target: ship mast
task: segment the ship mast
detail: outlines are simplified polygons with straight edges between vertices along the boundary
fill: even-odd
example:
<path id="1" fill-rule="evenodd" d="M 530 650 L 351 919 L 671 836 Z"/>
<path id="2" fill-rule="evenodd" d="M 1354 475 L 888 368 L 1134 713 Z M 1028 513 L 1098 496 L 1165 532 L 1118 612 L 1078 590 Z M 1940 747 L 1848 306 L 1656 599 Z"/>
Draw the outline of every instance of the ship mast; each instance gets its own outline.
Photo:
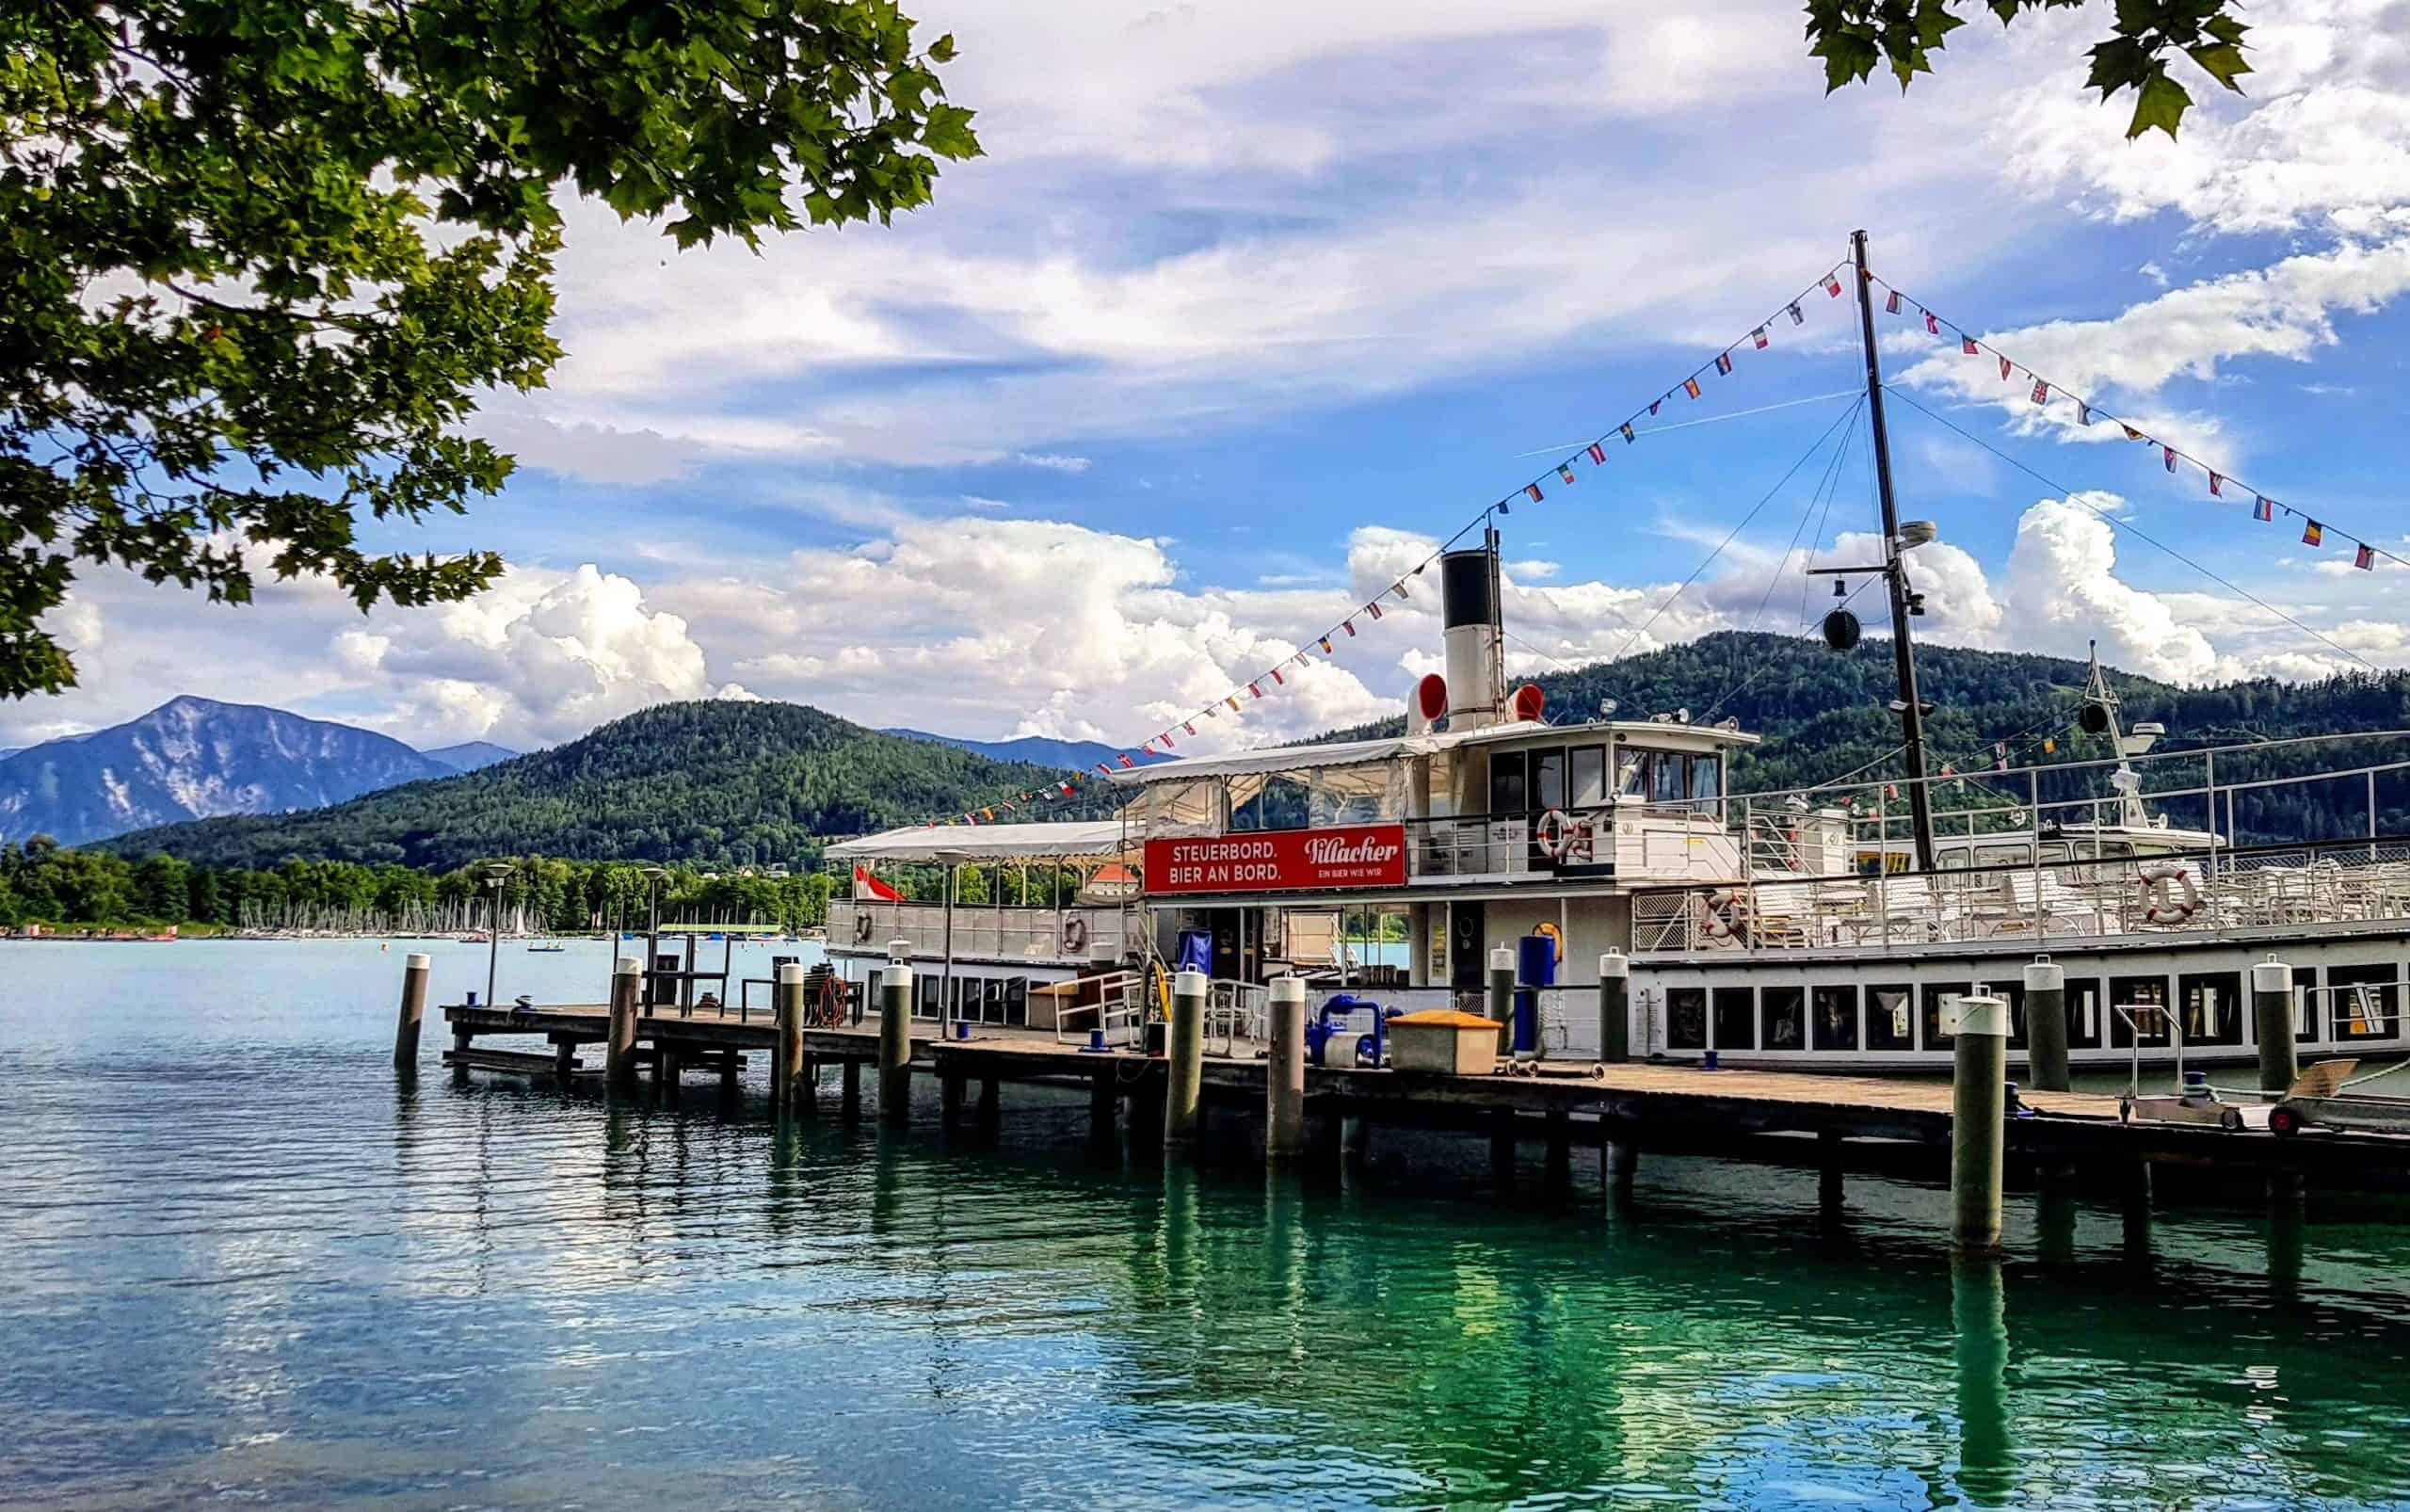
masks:
<path id="1" fill-rule="evenodd" d="M 1881 513 L 1884 563 L 1881 570 L 1888 585 L 1898 691 L 1893 706 L 1901 717 L 1917 870 L 1930 872 L 1936 868 L 1930 796 L 1926 780 L 1924 721 L 1926 708 L 1920 697 L 1909 626 L 1911 615 L 1921 611 L 1920 599 L 1910 591 L 1903 559 L 1903 543 L 1892 480 L 1867 260 L 1867 233 L 1861 230 L 1853 233 L 1852 245 L 1862 330 L 1873 455 Z"/>

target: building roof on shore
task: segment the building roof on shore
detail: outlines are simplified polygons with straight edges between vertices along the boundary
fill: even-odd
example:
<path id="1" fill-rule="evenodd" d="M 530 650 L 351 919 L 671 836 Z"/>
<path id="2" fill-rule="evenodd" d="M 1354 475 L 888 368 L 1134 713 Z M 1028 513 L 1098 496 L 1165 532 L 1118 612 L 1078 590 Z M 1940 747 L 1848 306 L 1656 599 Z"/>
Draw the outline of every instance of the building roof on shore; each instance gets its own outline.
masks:
<path id="1" fill-rule="evenodd" d="M 972 862 L 1019 860 L 1071 860 L 1119 856 L 1135 848 L 1136 839 L 1118 819 L 967 826 L 912 826 L 829 844 L 825 855 L 835 861 L 886 861 L 907 862 Z"/>

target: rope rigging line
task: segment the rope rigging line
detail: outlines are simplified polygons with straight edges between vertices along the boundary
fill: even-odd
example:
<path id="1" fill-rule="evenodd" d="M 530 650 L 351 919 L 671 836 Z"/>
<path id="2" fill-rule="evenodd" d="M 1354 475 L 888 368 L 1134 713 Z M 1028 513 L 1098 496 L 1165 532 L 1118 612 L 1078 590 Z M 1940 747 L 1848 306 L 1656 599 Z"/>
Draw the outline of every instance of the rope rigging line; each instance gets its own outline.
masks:
<path id="1" fill-rule="evenodd" d="M 2179 458 L 2209 475 L 2212 496 L 2223 498 L 2222 484 L 2230 484 L 2266 507 L 2303 520 L 2316 534 L 2305 543 L 2316 545 L 2324 529 L 2331 529 L 2339 538 L 2399 565 L 2410 566 L 2410 561 L 2370 538 L 2358 536 L 2271 497 L 2235 475 L 2221 472 L 2192 454 L 2146 432 L 2048 378 L 2000 348 L 1968 333 L 1962 325 L 1941 318 L 1936 312 L 1870 270 L 1865 278 L 1890 293 L 1889 311 L 1898 314 L 1900 299 L 1905 298 L 1925 314 L 1928 332 L 1937 335 L 1945 324 L 1959 335 L 1964 353 L 1987 352 L 2000 362 L 2004 381 L 2017 369 L 2035 381 L 2034 405 L 2047 409 L 2052 394 L 2076 401 L 2080 423 L 2088 426 L 2094 417 L 2118 424 L 2130 439 L 2161 446 L 2170 472 Z"/>
<path id="2" fill-rule="evenodd" d="M 2338 652 L 2377 673 L 2385 670 L 2360 654 L 2350 650 L 2135 525 L 2081 498 L 2082 491 L 2060 482 L 1920 403 L 1915 396 L 1887 382 L 1884 388 L 1923 415 L 1983 448 L 2097 516 L 2115 529 L 2131 535 Z"/>
<path id="3" fill-rule="evenodd" d="M 1609 661 L 1620 660 L 1637 639 L 1648 630 L 1720 555 L 1764 507 L 1784 489 L 1806 462 L 1856 413 L 1864 401 L 1862 394 L 1858 403 L 1841 411 L 1727 535 L 1640 626 L 1630 634 Z"/>

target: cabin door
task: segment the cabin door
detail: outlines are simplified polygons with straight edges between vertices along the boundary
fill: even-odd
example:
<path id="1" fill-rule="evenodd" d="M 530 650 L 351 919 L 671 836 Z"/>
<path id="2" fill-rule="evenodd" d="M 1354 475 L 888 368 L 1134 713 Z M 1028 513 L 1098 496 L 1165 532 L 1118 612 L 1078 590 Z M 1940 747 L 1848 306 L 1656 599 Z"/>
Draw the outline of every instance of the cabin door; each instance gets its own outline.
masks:
<path id="1" fill-rule="evenodd" d="M 1486 907 L 1480 901 L 1453 901 L 1447 906 L 1449 937 L 1449 964 L 1448 984 L 1452 989 L 1479 990 L 1485 987 L 1486 957 Z"/>

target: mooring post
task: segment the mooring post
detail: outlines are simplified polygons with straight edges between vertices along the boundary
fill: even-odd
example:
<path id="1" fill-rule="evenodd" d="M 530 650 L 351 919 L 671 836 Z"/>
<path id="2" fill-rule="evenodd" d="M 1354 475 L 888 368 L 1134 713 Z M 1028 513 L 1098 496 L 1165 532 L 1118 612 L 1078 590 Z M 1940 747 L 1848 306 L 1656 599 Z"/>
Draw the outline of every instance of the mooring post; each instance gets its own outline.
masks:
<path id="1" fill-rule="evenodd" d="M 1092 1141 L 1100 1145 L 1111 1144 L 1116 1133 L 1118 1095 L 1118 1069 L 1111 1058 L 1101 1058 L 1090 1075 L 1090 1110 L 1089 1132 Z"/>
<path id="2" fill-rule="evenodd" d="M 862 1061 L 849 1056 L 841 1062 L 841 1117 L 848 1121 L 858 1120 L 860 1115 Z"/>
<path id="3" fill-rule="evenodd" d="M 908 1127 L 911 1046 L 909 1021 L 914 985 L 914 972 L 902 958 L 910 946 L 904 941 L 892 944 L 892 957 L 882 975 L 880 1035 L 878 1054 L 880 1115 L 881 1122 L 892 1129 Z"/>
<path id="4" fill-rule="evenodd" d="M 1000 1122 L 1000 1078 L 993 1075 L 981 1077 L 976 1111 L 976 1121 L 978 1129 L 983 1135 L 992 1135 L 997 1132 Z"/>
<path id="5" fill-rule="evenodd" d="M 1837 1216 L 1845 1205 L 1845 1176 L 1842 1161 L 1844 1135 L 1840 1129 L 1826 1128 L 1819 1132 L 1819 1209 L 1826 1217 Z"/>
<path id="6" fill-rule="evenodd" d="M 1490 951 L 1487 993 L 1488 1016 L 1499 1023 L 1498 1054 L 1502 1058 L 1512 1055 L 1512 1027 L 1517 963 L 1516 953 L 1512 946 L 1499 945 Z"/>
<path id="7" fill-rule="evenodd" d="M 1571 1179 L 1571 1128 L 1569 1112 L 1552 1109 L 1547 1113 L 1545 1120 L 1547 1135 L 1544 1170 L 1544 1188 L 1552 1197 L 1560 1197 L 1569 1190 Z"/>
<path id="8" fill-rule="evenodd" d="M 796 1098 L 803 1057 L 803 1018 L 805 1006 L 805 969 L 799 962 L 780 961 L 775 973 L 773 1007 L 779 1039 L 770 1069 L 771 1106 L 776 1117 L 792 1113 Z"/>
<path id="9" fill-rule="evenodd" d="M 1640 1161 L 1640 1150 L 1627 1130 L 1617 1132 L 1622 1135 L 1609 1134 L 1602 1143 L 1602 1174 L 1609 1194 L 1627 1198 L 1631 1191 Z"/>
<path id="10" fill-rule="evenodd" d="M 635 1090 L 636 1081 L 635 1048 L 642 963 L 634 957 L 622 957 L 615 961 L 606 1040 L 606 1086 L 611 1093 L 623 1096 Z"/>
<path id="11" fill-rule="evenodd" d="M 1201 1066 L 1203 1055 L 1203 1024 L 1209 989 L 1208 979 L 1202 972 L 1183 970 L 1174 979 L 1167 1042 L 1167 1087 L 1162 1138 L 1166 1149 L 1193 1145 L 1197 1139 L 1201 1095 Z"/>
<path id="12" fill-rule="evenodd" d="M 1952 1182 L 1954 1244 L 1966 1254 L 1988 1254 L 1999 1250 L 2001 1232 L 2005 1128 L 2007 1008 L 2005 1001 L 1995 997 L 1958 997 L 1954 1052 Z"/>
<path id="13" fill-rule="evenodd" d="M 2259 1084 L 2263 1102 L 2278 1102 L 2299 1077 L 2298 1045 L 2294 1025 L 2292 968 L 2273 957 L 2250 968 L 2259 1069 Z"/>
<path id="14" fill-rule="evenodd" d="M 2042 954 L 2022 970 L 2027 1030 L 2030 1086 L 2035 1090 L 2063 1092 L 2069 1089 L 2067 1027 L 2065 1007 L 2065 970 Z"/>
<path id="15" fill-rule="evenodd" d="M 940 1094 L 940 1125 L 945 1131 L 951 1133 L 959 1122 L 963 1106 L 967 1074 L 958 1067 L 946 1064 L 941 1058 L 940 1062 L 939 1076 Z"/>
<path id="16" fill-rule="evenodd" d="M 575 1072 L 576 1041 L 572 1037 L 563 1035 L 554 1038 L 554 1069 L 556 1079 L 565 1086 L 572 1084 Z"/>
<path id="17" fill-rule="evenodd" d="M 1599 957 L 1600 1001 L 1601 1057 L 1603 1062 L 1619 1063 L 1630 1060 L 1630 1005 L 1628 958 L 1620 951 L 1607 951 Z"/>
<path id="18" fill-rule="evenodd" d="M 394 1065 L 397 1071 L 410 1072 L 416 1070 L 431 960 L 427 954 L 412 953 L 407 957 L 394 1050 Z"/>
<path id="19" fill-rule="evenodd" d="M 1269 1042 L 1266 1069 L 1266 1121 L 1265 1149 L 1267 1159 L 1279 1160 L 1301 1155 L 1305 1143 L 1305 1092 L 1306 1077 L 1304 1037 L 1306 997 L 1304 980 L 1292 974 L 1276 978 L 1269 986 Z"/>

